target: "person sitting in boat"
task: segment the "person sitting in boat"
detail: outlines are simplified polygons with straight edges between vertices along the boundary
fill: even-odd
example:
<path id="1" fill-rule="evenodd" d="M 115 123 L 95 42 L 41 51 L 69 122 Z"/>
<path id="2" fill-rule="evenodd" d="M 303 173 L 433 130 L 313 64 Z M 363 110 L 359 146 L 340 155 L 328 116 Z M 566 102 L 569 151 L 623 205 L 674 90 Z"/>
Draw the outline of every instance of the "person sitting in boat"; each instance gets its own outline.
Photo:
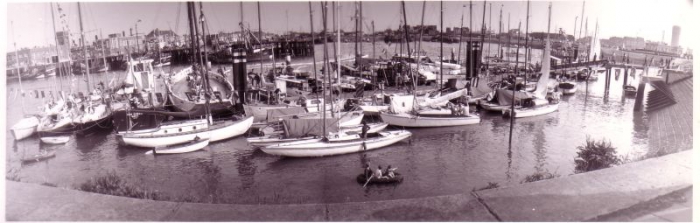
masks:
<path id="1" fill-rule="evenodd" d="M 463 105 L 465 106 L 460 106 L 462 107 L 461 110 L 461 114 L 464 116 L 469 116 L 469 105 L 467 104 Z"/>
<path id="2" fill-rule="evenodd" d="M 307 106 L 306 103 L 306 99 L 303 95 L 299 97 L 297 101 L 297 104 L 300 106 L 305 108 Z"/>
<path id="3" fill-rule="evenodd" d="M 369 163 L 368 161 L 365 165 L 364 169 L 364 173 L 365 179 L 368 179 L 371 175 L 372 177 L 372 171 Z"/>
<path id="4" fill-rule="evenodd" d="M 374 172 L 372 176 L 375 178 L 379 179 L 384 178 L 385 178 L 382 174 L 382 168 L 380 164 L 377 169 Z"/>
<path id="5" fill-rule="evenodd" d="M 386 174 L 387 178 L 394 178 L 396 174 L 395 175 L 395 170 L 398 168 L 393 168 L 391 167 L 393 166 L 389 165 L 386 170 Z"/>

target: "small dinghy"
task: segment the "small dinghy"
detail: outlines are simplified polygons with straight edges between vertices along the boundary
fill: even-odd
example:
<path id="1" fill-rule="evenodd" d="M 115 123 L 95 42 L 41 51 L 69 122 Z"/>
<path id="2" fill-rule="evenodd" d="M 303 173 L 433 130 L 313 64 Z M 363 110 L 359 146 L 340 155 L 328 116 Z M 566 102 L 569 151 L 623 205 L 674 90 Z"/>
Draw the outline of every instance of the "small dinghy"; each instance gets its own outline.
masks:
<path id="1" fill-rule="evenodd" d="M 577 87 L 576 83 L 572 82 L 561 82 L 559 85 L 559 87 L 564 95 L 570 95 L 576 93 L 577 89 Z"/>
<path id="2" fill-rule="evenodd" d="M 157 147 L 145 153 L 147 155 L 154 154 L 152 155 L 167 154 L 178 154 L 182 153 L 193 152 L 205 148 L 209 143 L 209 138 L 203 139 L 198 138 L 188 143 L 174 145 L 162 147 Z"/>
<path id="3" fill-rule="evenodd" d="M 55 151 L 45 151 L 28 157 L 26 157 L 21 159 L 22 163 L 24 164 L 42 161 L 45 160 L 55 157 Z"/>
<path id="4" fill-rule="evenodd" d="M 357 182 L 364 185 L 365 184 L 391 184 L 400 183 L 403 181 L 403 177 L 398 173 L 395 173 L 395 176 L 392 178 L 378 178 L 372 177 L 368 183 L 367 180 L 364 174 L 359 174 L 356 178 Z"/>
<path id="5" fill-rule="evenodd" d="M 21 140 L 28 137 L 32 135 L 37 131 L 37 127 L 39 124 L 39 120 L 36 116 L 32 116 L 27 118 L 22 119 L 17 123 L 11 127 L 12 133 L 16 141 L 17 140 Z"/>
<path id="6" fill-rule="evenodd" d="M 68 136 L 56 136 L 54 137 L 41 137 L 41 142 L 47 144 L 62 144 L 67 143 L 70 139 L 70 137 Z"/>

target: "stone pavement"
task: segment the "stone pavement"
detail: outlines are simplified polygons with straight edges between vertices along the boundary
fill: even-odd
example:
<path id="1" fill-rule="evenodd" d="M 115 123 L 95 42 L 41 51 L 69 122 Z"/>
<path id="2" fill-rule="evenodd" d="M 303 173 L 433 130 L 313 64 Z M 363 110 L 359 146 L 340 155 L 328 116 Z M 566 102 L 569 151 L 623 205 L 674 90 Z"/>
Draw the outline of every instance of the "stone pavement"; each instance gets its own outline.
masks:
<path id="1" fill-rule="evenodd" d="M 682 202 L 670 205 L 656 205 L 679 197 L 687 197 L 688 187 L 692 191 L 692 150 L 602 170 L 531 183 L 464 194 L 419 198 L 381 201 L 323 204 L 259 205 L 185 203 L 145 200 L 105 195 L 19 182 L 6 181 L 6 221 L 41 221 L 45 220 L 60 221 L 500 221 L 574 221 L 597 220 L 656 220 L 647 217 L 655 217 L 665 220 L 685 220 L 692 203 Z M 663 208 L 648 208 L 655 205 Z"/>

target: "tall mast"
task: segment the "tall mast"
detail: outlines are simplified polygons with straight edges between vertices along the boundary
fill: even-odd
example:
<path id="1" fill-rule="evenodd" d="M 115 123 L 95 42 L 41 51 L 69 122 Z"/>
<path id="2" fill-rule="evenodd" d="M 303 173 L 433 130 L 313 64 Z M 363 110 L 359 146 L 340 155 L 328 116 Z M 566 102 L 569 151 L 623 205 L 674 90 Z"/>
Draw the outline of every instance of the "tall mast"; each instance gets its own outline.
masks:
<path id="1" fill-rule="evenodd" d="M 83 48 L 85 67 L 86 65 L 85 73 L 87 81 L 87 87 L 88 95 L 91 91 L 91 86 L 90 71 L 90 67 L 88 61 L 87 51 L 87 47 L 85 44 L 85 39 L 83 27 L 82 16 L 80 4 L 78 1 L 78 9 L 80 25 L 81 39 L 81 44 Z"/>
<path id="2" fill-rule="evenodd" d="M 104 40 L 102 35 L 102 31 L 100 28 L 100 38 L 102 43 L 100 44 L 102 53 L 103 64 L 107 69 L 107 65 L 105 52 L 104 48 L 105 48 L 104 44 Z M 159 58 L 160 56 L 160 47 L 158 44 L 158 48 Z"/>
<path id="3" fill-rule="evenodd" d="M 327 39 L 327 2 L 321 2 L 322 17 L 324 46 L 324 67 L 323 71 L 324 73 L 324 77 L 328 77 L 328 81 L 327 84 L 329 85 L 328 91 L 325 90 L 323 91 L 324 97 L 324 102 L 322 106 L 322 115 L 324 122 L 323 126 L 323 130 L 324 138 L 328 137 L 327 136 L 326 127 L 326 107 L 325 102 L 327 92 L 329 91 L 332 96 L 332 88 L 330 87 L 329 68 L 327 61 L 328 60 Z"/>
<path id="4" fill-rule="evenodd" d="M 416 49 L 418 53 L 416 59 L 417 57 L 416 62 L 417 70 L 420 69 L 420 61 L 418 61 L 418 60 L 422 47 L 421 45 L 422 41 L 424 20 L 426 1 L 424 0 L 423 2 L 421 18 L 421 27 L 418 41 L 417 42 L 417 49 Z M 442 32 L 441 34 L 441 39 L 442 37 Z M 442 45 L 442 40 L 441 43 Z"/>
<path id="5" fill-rule="evenodd" d="M 440 80 L 439 89 L 443 88 L 442 87 L 443 81 L 443 69 L 444 54 L 443 50 L 444 34 L 443 14 L 444 12 L 443 1 L 440 1 L 440 23 L 441 29 L 440 33 L 441 37 L 440 46 Z"/>
<path id="6" fill-rule="evenodd" d="M 525 77 L 524 82 L 527 83 L 528 75 L 528 68 L 527 70 L 530 61 L 528 60 L 529 58 L 529 47 L 528 42 L 529 22 L 529 17 L 530 5 L 530 1 L 528 0 L 526 10 L 527 10 L 526 15 L 526 24 L 525 43 L 525 61 L 524 65 L 525 71 Z"/>
<path id="7" fill-rule="evenodd" d="M 359 6 L 358 2 L 355 2 L 355 64 L 359 64 L 359 50 L 358 46 L 359 28 Z"/>
<path id="8" fill-rule="evenodd" d="M 501 8 L 499 14 L 499 28 L 498 49 L 497 47 L 498 51 L 499 58 L 502 58 L 502 51 L 501 47 L 500 34 L 502 34 L 502 24 L 503 26 L 502 19 L 502 11 L 503 5 L 502 3 Z"/>
<path id="9" fill-rule="evenodd" d="M 313 15 L 312 4 L 310 0 L 309 3 L 310 23 L 311 28 L 312 42 L 312 48 L 316 47 L 315 46 L 315 39 Z M 312 50 L 313 63 L 314 81 L 318 81 L 317 74 L 316 59 L 315 54 L 315 50 Z M 316 99 L 318 99 L 318 94 L 314 94 L 316 95 Z M 323 106 L 325 109 L 325 104 Z M 324 127 L 325 129 L 325 125 L 324 123 Z"/>
<path id="10" fill-rule="evenodd" d="M 264 47 L 262 47 L 263 35 L 262 29 L 261 26 L 261 4 L 259 0 L 257 3 L 258 25 L 258 29 L 259 27 L 258 33 L 258 37 L 260 41 L 261 47 L 260 46 L 261 53 L 265 54 L 264 53 Z M 263 61 L 261 58 L 260 63 L 260 73 L 262 76 L 263 72 Z"/>
<path id="11" fill-rule="evenodd" d="M 508 25 L 507 27 L 508 29 L 506 33 L 508 34 L 507 47 L 509 53 L 511 50 L 511 42 L 510 25 L 510 21 L 511 23 L 510 17 L 510 13 L 508 13 Z M 517 62 L 516 64 L 516 69 L 517 67 Z"/>
<path id="12" fill-rule="evenodd" d="M 487 33 L 489 33 L 490 40 L 491 38 L 491 34 L 490 36 L 492 21 L 492 5 L 493 4 L 489 3 L 489 21 Z M 489 44 L 487 50 L 487 57 L 490 56 L 490 52 L 491 44 Z M 488 62 L 487 64 L 487 71 L 488 69 Z"/>
<path id="13" fill-rule="evenodd" d="M 63 90 L 62 86 L 62 82 L 60 64 L 60 53 L 58 41 L 58 37 L 56 34 L 55 18 L 53 6 L 53 3 L 49 3 L 51 7 L 53 31 L 55 38 L 54 37 L 55 43 L 56 53 L 57 59 L 55 71 L 57 76 L 57 78 L 59 81 L 59 85 L 61 89 L 62 90 Z"/>
<path id="14" fill-rule="evenodd" d="M 404 20 L 404 31 L 406 39 L 406 44 L 408 55 L 409 60 L 412 58 L 410 52 L 410 47 L 408 29 L 407 19 L 405 5 L 405 1 L 402 0 L 401 3 L 402 3 L 402 7 Z M 408 71 L 410 76 L 413 76 L 412 81 L 413 89 L 413 93 L 415 99 L 415 90 L 416 84 L 415 77 L 416 76 L 412 75 L 412 68 L 411 70 L 409 66 Z"/>
<path id="15" fill-rule="evenodd" d="M 196 4 L 193 2 L 190 4 L 192 5 L 190 10 L 192 11 L 192 23 L 194 24 L 194 28 L 195 44 L 197 57 L 200 68 L 203 66 L 203 59 L 201 49 L 201 45 L 200 47 L 199 43 L 201 39 L 199 32 L 199 25 L 197 22 Z"/>
<path id="16" fill-rule="evenodd" d="M 372 19 L 371 23 L 372 27 L 372 47 L 373 47 L 372 51 L 372 55 L 373 59 L 376 59 L 375 48 L 375 40 L 376 38 L 374 22 Z"/>
<path id="17" fill-rule="evenodd" d="M 208 69 L 207 64 L 208 60 L 207 55 L 206 46 L 205 19 L 203 11 L 203 4 L 200 0 L 199 4 L 200 14 L 199 16 L 201 24 L 201 29 L 202 47 L 201 45 L 203 55 L 203 59 L 201 63 L 202 65 L 201 70 L 203 78 L 205 84 L 204 88 L 205 104 L 205 110 L 207 117 L 208 124 L 212 124 L 210 105 L 211 91 L 211 87 L 209 81 Z"/>
<path id="18" fill-rule="evenodd" d="M 517 78 L 514 78 L 513 86 L 512 87 L 512 91 L 513 95 L 511 103 L 510 116 L 509 115 L 510 120 L 510 124 L 509 145 L 509 149 L 512 145 L 512 139 L 515 116 L 515 93 L 516 79 Z M 518 73 L 518 69 L 517 68 L 519 53 L 516 53 L 516 62 L 515 77 L 516 77 L 517 77 Z M 516 48 L 518 52 L 519 50 L 519 37 L 517 40 L 517 46 Z M 521 23 L 519 22 L 518 34 L 520 31 Z"/>
<path id="19" fill-rule="evenodd" d="M 363 25 L 364 25 L 363 20 L 363 8 L 362 1 L 359 1 L 359 19 L 358 17 L 359 23 L 359 37 L 360 35 L 359 49 L 360 55 L 363 55 L 363 46 L 362 48 L 364 32 Z"/>
<path id="20" fill-rule="evenodd" d="M 337 10 L 337 19 L 334 19 L 336 23 L 334 26 L 338 25 L 337 26 L 336 32 L 337 36 L 336 38 L 335 45 L 336 48 L 334 57 L 336 62 L 337 69 L 336 69 L 338 76 L 336 79 L 336 83 L 340 85 L 340 72 L 341 70 L 339 56 L 341 52 L 340 50 L 340 46 L 341 42 L 340 41 L 341 37 L 340 32 L 340 17 L 341 19 L 340 12 L 341 14 L 340 6 L 340 2 L 337 2 L 337 8 L 334 7 L 334 10 Z"/>
<path id="21" fill-rule="evenodd" d="M 20 95 L 23 97 L 24 97 L 23 92 L 24 94 L 22 83 L 22 78 L 20 73 L 19 64 L 18 51 L 16 45 L 16 38 L 14 37 L 15 31 L 14 33 L 14 28 L 13 21 L 11 21 L 11 26 L 13 35 L 13 39 L 14 43 L 13 43 L 15 50 L 15 62 L 16 62 L 15 66 L 17 74 L 19 79 L 20 91 Z M 23 114 L 25 114 L 24 105 L 24 98 L 22 98 L 20 101 L 21 102 L 22 110 Z"/>
<path id="22" fill-rule="evenodd" d="M 486 28 L 485 24 L 486 6 L 486 0 L 484 0 L 483 5 L 482 18 L 481 37 L 480 50 L 482 53 L 483 56 L 483 47 L 485 39 L 485 35 Z M 477 59 L 481 60 L 481 56 Z M 477 70 L 477 74 L 478 76 L 478 72 Z M 488 66 L 487 69 L 488 71 Z"/>
<path id="23" fill-rule="evenodd" d="M 190 36 L 190 49 L 192 53 L 192 58 L 191 62 L 193 66 L 196 62 L 197 60 L 196 45 L 196 40 L 193 21 L 193 13 L 192 8 L 193 8 L 192 4 L 194 3 L 190 2 L 187 2 L 188 25 L 189 26 Z"/>
<path id="24" fill-rule="evenodd" d="M 469 7 L 469 19 L 470 23 L 469 28 L 469 41 L 467 42 L 471 43 L 467 45 L 468 49 L 467 48 L 467 53 L 469 53 L 471 48 L 472 35 L 473 31 L 472 14 L 472 9 L 473 5 L 471 0 L 470 0 Z M 470 73 L 473 71 L 473 62 L 474 64 L 473 52 L 472 55 L 468 55 L 468 57 L 464 59 L 469 60 L 468 67 L 467 75 L 470 76 L 474 74 Z"/>
<path id="25" fill-rule="evenodd" d="M 582 38 L 581 33 L 583 26 L 584 13 L 585 7 L 585 0 L 583 2 L 581 17 L 581 22 L 579 28 L 579 38 Z M 574 34 L 575 36 L 575 33 Z M 576 38 L 575 39 L 576 41 Z"/>
<path id="26" fill-rule="evenodd" d="M 458 65 L 460 60 L 461 62 L 461 54 L 462 44 L 463 36 L 463 32 L 464 24 L 463 26 L 464 18 L 464 9 L 465 5 L 463 5 L 462 8 L 461 20 L 460 25 L 460 34 L 458 50 L 458 59 L 457 61 Z"/>

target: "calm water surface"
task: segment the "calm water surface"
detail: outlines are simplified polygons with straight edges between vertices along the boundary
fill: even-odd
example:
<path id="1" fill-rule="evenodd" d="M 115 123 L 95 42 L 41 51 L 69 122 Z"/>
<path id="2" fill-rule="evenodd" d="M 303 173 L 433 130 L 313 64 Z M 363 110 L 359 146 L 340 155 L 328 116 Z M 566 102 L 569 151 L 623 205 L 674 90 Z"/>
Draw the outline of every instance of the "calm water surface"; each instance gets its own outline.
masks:
<path id="1" fill-rule="evenodd" d="M 127 183 L 144 189 L 155 190 L 173 198 L 193 197 L 202 202 L 231 203 L 328 203 L 409 198 L 464 193 L 494 182 L 502 186 L 521 183 L 528 175 L 547 172 L 562 175 L 573 174 L 576 146 L 584 144 L 587 136 L 597 139 L 609 139 L 620 155 L 631 160 L 644 156 L 648 149 L 647 125 L 644 115 L 632 113 L 635 98 L 625 98 L 622 93 L 622 77 L 612 82 L 609 96 L 604 97 L 603 90 L 604 80 L 601 76 L 599 81 L 589 83 L 587 92 L 585 83 L 580 81 L 576 95 L 563 97 L 558 112 L 542 116 L 515 120 L 512 148 L 508 147 L 509 121 L 498 114 L 482 113 L 482 123 L 468 126 L 426 129 L 408 129 L 414 134 L 410 141 L 405 141 L 371 152 L 320 158 L 285 158 L 268 155 L 259 150 L 251 148 L 242 137 L 209 145 L 205 150 L 186 154 L 163 156 L 143 155 L 148 150 L 118 145 L 114 134 L 97 134 L 83 138 L 72 137 L 68 144 L 57 146 L 42 145 L 36 137 L 17 142 L 13 140 L 8 128 L 22 116 L 19 100 L 12 92 L 19 87 L 17 83 L 7 83 L 7 168 L 17 170 L 22 182 L 55 184 L 60 187 L 74 188 L 92 178 L 114 171 Z M 368 158 L 374 167 L 392 165 L 406 178 L 402 184 L 391 186 L 371 186 L 364 188 L 355 181 L 355 176 L 361 172 L 361 161 Z M 18 159 L 37 153 L 43 149 L 56 149 L 56 158 L 23 166 Z M 24 88 L 51 90 L 55 85 L 53 79 L 24 81 Z M 41 99 L 24 99 L 26 111 L 41 105 Z M 123 70 L 97 75 L 94 78 L 108 82 L 112 75 L 123 74 Z M 78 79 L 74 88 L 85 90 L 85 83 Z M 352 44 L 344 44 L 345 48 L 351 49 Z"/>

